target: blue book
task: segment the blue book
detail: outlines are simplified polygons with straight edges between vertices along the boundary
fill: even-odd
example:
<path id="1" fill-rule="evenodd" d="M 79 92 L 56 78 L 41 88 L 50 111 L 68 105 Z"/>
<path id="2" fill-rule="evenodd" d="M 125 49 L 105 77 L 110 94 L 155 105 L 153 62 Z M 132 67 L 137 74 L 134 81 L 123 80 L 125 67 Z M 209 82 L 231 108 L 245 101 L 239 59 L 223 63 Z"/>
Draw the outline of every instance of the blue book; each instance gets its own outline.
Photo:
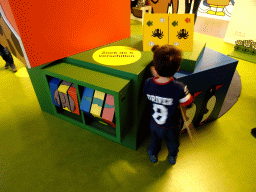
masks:
<path id="1" fill-rule="evenodd" d="M 89 88 L 85 87 L 83 93 L 83 95 L 81 101 L 80 109 L 85 112 L 85 113 L 91 117 L 92 115 L 90 114 L 91 104 L 92 106 L 92 101 L 94 93 L 94 90 Z"/>
<path id="2" fill-rule="evenodd" d="M 53 104 L 59 107 L 61 107 L 60 104 L 61 104 L 58 90 L 59 84 L 62 82 L 57 78 L 53 78 L 49 83 L 51 93 L 52 99 Z"/>

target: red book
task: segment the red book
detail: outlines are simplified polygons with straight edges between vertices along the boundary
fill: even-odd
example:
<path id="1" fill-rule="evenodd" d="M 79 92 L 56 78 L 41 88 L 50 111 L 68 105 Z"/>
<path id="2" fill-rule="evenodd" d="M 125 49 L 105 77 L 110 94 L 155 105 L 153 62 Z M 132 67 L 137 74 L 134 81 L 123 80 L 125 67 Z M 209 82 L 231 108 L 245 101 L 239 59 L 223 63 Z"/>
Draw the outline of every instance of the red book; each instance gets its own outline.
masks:
<path id="1" fill-rule="evenodd" d="M 102 119 L 113 127 L 116 128 L 116 126 L 113 121 L 114 121 L 115 108 L 114 101 L 114 96 L 113 96 L 109 94 L 107 94 L 105 101 L 105 102 L 102 114 Z"/>
<path id="2" fill-rule="evenodd" d="M 74 84 L 72 84 L 68 90 L 69 100 L 71 112 L 76 114 L 79 115 L 80 115 L 79 108 L 79 106 L 77 98 L 77 92 L 76 88 Z"/>

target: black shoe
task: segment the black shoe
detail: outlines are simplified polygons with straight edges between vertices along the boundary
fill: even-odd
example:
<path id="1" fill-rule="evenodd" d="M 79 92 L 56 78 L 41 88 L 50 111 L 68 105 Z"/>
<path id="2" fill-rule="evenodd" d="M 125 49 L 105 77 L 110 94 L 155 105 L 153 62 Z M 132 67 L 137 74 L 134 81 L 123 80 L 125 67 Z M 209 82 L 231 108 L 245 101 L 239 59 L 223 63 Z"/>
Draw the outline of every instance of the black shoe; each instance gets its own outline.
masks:
<path id="1" fill-rule="evenodd" d="M 151 152 L 152 151 L 148 151 L 149 156 L 151 161 L 154 163 L 158 162 L 158 159 L 156 155 L 152 155 Z"/>
<path id="2" fill-rule="evenodd" d="M 8 69 L 10 65 L 6 63 L 5 68 L 6 69 Z"/>
<path id="3" fill-rule="evenodd" d="M 17 70 L 14 64 L 9 65 L 11 66 L 13 72 L 16 72 Z"/>
<path id="4" fill-rule="evenodd" d="M 254 128 L 251 130 L 251 134 L 256 138 L 256 128 Z"/>
<path id="5" fill-rule="evenodd" d="M 169 156 L 169 160 L 170 164 L 174 165 L 176 162 L 177 157 L 178 156 L 174 157 Z"/>

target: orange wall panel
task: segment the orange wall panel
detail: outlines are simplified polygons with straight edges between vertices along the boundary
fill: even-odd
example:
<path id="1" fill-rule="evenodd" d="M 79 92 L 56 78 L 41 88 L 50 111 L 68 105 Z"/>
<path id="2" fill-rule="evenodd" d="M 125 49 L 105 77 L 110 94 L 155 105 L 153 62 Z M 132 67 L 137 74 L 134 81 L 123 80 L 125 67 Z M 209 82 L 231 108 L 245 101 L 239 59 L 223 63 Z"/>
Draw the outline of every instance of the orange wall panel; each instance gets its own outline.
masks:
<path id="1" fill-rule="evenodd" d="M 0 0 L 0 3 L 5 15 L 8 19 L 9 22 L 17 33 L 19 35 L 20 35 L 18 29 L 15 19 L 10 6 L 9 2 L 6 0 Z"/>
<path id="2" fill-rule="evenodd" d="M 28 57 L 31 67 L 35 67 L 43 64 L 91 49 L 126 38 L 130 37 L 130 1 L 119 0 L 114 2 L 105 0 L 71 0 L 46 0 L 42 1 L 34 0 L 8 0 L 18 27 L 22 41 Z"/>

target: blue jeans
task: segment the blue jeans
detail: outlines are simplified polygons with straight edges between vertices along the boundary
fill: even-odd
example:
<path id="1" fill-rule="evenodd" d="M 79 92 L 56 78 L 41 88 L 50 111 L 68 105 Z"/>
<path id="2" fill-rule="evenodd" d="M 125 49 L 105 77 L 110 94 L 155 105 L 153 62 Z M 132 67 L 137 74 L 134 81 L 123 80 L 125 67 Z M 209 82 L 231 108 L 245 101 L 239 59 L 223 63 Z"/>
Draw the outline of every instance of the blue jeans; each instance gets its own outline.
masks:
<path id="1" fill-rule="evenodd" d="M 163 139 L 165 139 L 166 140 L 167 148 L 169 152 L 169 156 L 176 157 L 178 153 L 179 150 L 178 149 L 180 144 L 180 140 L 181 126 L 180 127 L 167 129 L 157 127 L 157 126 L 152 123 L 150 124 L 151 134 L 151 141 L 148 149 L 151 153 L 153 155 L 158 155 L 158 154 L 161 149 L 161 144 Z"/>

